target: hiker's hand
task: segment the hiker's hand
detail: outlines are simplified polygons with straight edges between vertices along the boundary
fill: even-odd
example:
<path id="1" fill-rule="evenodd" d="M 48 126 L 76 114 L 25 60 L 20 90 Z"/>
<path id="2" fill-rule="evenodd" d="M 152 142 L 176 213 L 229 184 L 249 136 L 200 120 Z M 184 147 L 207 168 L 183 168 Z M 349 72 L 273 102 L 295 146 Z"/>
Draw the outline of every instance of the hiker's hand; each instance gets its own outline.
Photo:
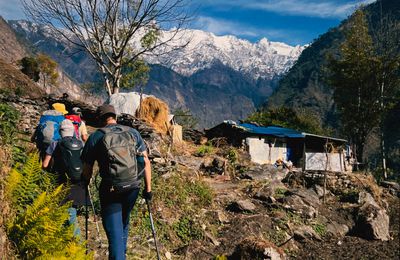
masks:
<path id="1" fill-rule="evenodd" d="M 142 195 L 145 200 L 149 202 L 151 201 L 152 197 L 152 193 L 150 190 L 149 192 L 145 190 L 143 190 L 143 194 Z"/>

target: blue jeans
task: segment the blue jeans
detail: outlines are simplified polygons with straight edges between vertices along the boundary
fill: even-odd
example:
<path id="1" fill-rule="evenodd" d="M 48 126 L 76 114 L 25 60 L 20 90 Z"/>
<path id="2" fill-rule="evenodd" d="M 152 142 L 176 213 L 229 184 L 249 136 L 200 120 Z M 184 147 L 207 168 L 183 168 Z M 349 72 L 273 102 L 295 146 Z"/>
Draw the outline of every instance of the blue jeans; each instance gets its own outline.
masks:
<path id="1" fill-rule="evenodd" d="M 110 193 L 108 190 L 101 185 L 100 190 L 101 213 L 103 226 L 107 235 L 109 246 L 109 259 L 124 260 L 126 251 L 127 241 L 129 233 L 129 222 L 130 214 L 138 197 L 140 188 L 134 189 L 123 193 L 117 194 Z"/>
<path id="2" fill-rule="evenodd" d="M 74 233 L 73 233 L 75 237 L 79 237 L 81 233 L 80 234 L 80 229 L 77 222 L 77 212 L 76 208 L 70 207 L 72 208 L 68 208 L 69 218 L 68 224 L 74 226 Z"/>

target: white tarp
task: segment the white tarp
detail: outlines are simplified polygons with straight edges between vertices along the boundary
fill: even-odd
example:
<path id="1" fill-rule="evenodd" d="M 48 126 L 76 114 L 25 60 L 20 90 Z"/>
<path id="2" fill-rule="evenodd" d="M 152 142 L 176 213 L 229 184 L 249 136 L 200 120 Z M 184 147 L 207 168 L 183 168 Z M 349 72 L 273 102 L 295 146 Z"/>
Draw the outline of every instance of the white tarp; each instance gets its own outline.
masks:
<path id="1" fill-rule="evenodd" d="M 261 164 L 274 164 L 279 158 L 286 161 L 286 156 L 287 152 L 286 143 L 271 143 L 271 148 L 264 138 L 259 139 L 258 137 L 254 138 L 255 137 L 250 137 L 245 139 L 249 149 L 249 153 L 251 157 L 251 161 Z"/>
<path id="2" fill-rule="evenodd" d="M 108 102 L 111 105 L 113 105 L 118 115 L 122 113 L 129 114 L 135 116 L 136 112 L 136 111 L 139 107 L 140 103 L 140 93 L 134 92 L 131 92 L 127 93 L 119 93 L 111 95 Z M 149 95 L 143 94 L 143 99 L 147 97 L 149 97 Z"/>
<path id="3" fill-rule="evenodd" d="M 345 171 L 344 166 L 344 158 L 342 153 L 342 155 L 338 153 L 327 153 L 329 154 L 321 153 L 306 153 L 306 163 L 305 170 L 307 170 L 326 171 L 324 170 L 335 172 L 343 172 Z"/>

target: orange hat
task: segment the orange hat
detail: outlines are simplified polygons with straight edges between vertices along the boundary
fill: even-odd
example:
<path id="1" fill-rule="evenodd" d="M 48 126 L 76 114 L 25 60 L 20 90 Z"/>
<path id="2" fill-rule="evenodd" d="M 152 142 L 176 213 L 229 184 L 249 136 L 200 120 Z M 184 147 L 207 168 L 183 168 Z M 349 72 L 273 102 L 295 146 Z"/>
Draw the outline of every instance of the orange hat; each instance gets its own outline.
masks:
<path id="1" fill-rule="evenodd" d="M 53 104 L 52 105 L 53 109 L 62 113 L 63 113 L 64 115 L 69 113 L 68 112 L 66 109 L 64 104 L 60 103 L 55 103 Z"/>

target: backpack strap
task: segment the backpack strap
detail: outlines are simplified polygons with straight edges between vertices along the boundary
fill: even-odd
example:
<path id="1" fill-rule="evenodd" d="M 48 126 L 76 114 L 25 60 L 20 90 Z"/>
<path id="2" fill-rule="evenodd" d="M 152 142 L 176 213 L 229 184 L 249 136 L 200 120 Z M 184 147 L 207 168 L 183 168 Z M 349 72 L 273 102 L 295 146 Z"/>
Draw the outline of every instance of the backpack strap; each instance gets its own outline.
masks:
<path id="1" fill-rule="evenodd" d="M 98 129 L 100 131 L 104 133 L 105 134 L 110 133 L 115 131 L 115 129 L 119 129 L 123 131 L 129 131 L 131 128 L 127 126 L 121 125 L 117 124 L 119 125 L 115 125 L 111 127 L 105 127 Z"/>

